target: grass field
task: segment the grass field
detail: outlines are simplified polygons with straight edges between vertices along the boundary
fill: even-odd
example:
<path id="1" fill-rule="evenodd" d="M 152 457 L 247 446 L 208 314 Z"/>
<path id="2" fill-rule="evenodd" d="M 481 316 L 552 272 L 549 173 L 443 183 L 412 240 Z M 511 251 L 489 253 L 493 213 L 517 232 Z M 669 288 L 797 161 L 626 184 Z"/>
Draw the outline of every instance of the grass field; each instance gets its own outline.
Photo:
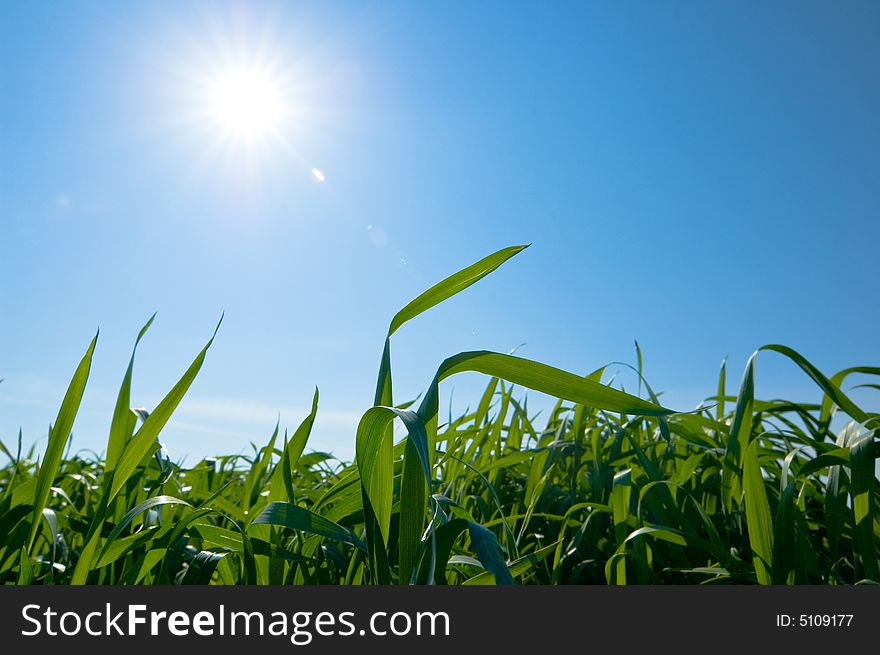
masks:
<path id="1" fill-rule="evenodd" d="M 6 584 L 495 584 L 667 584 L 848 584 L 880 581 L 876 430 L 880 416 L 860 408 L 842 389 L 849 375 L 858 375 L 876 392 L 880 367 L 853 367 L 827 377 L 797 352 L 779 344 L 760 347 L 748 362 L 738 388 L 728 382 L 725 366 L 700 408 L 683 414 L 664 408 L 641 372 L 641 353 L 637 350 L 638 391 L 632 395 L 604 382 L 602 369 L 583 376 L 510 355 L 481 351 L 460 353 L 442 362 L 417 403 L 393 406 L 390 337 L 409 320 L 477 282 L 524 248 L 515 246 L 496 253 L 442 281 L 409 303 L 392 318 L 381 358 L 374 405 L 363 414 L 356 435 L 356 461 L 341 466 L 327 454 L 306 451 L 318 407 L 317 392 L 310 413 L 292 433 L 277 429 L 253 457 L 217 456 L 184 468 L 170 461 L 161 443 L 162 431 L 198 373 L 211 344 L 206 345 L 166 397 L 151 411 L 129 409 L 134 353 L 122 380 L 103 460 L 66 455 L 97 339 L 92 341 L 73 376 L 50 432 L 46 452 L 22 451 L 20 438 L 2 443 L 9 461 L 0 471 L 0 580 Z M 755 363 L 766 357 L 785 357 L 819 388 L 821 404 L 754 398 Z M 487 389 L 465 416 L 440 417 L 440 382 L 464 370 L 487 375 Z M 539 422 L 530 414 L 520 387 L 547 393 L 560 400 Z M 409 436 L 394 444 L 392 423 L 400 421 Z"/>

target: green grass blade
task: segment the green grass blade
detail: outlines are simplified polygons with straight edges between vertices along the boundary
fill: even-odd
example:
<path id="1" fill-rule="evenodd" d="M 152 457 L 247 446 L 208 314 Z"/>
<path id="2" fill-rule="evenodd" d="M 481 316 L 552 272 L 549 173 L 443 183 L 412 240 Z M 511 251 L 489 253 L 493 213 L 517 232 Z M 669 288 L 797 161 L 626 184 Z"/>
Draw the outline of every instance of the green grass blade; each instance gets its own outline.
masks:
<path id="1" fill-rule="evenodd" d="M 251 467 L 247 474 L 244 484 L 242 509 L 247 512 L 258 501 L 262 488 L 263 479 L 271 461 L 274 452 L 274 448 L 280 428 L 280 420 L 276 425 L 268 443 L 262 450 L 260 456 Z"/>
<path id="2" fill-rule="evenodd" d="M 156 315 L 155 312 L 138 333 L 132 352 L 130 360 L 119 391 L 109 433 L 107 449 L 105 471 L 112 471 L 124 449 L 125 445 L 132 434 L 137 420 L 130 408 L 131 383 L 136 351 L 139 343 L 153 322 Z"/>
<path id="3" fill-rule="evenodd" d="M 860 374 L 880 376 L 880 367 L 857 366 L 848 368 L 840 371 L 833 375 L 829 380 L 832 385 L 838 388 L 842 387 L 843 383 L 847 377 L 853 374 Z M 826 395 L 823 399 L 821 407 L 820 418 L 820 422 L 825 423 L 829 422 L 831 417 L 834 401 L 830 396 Z"/>
<path id="4" fill-rule="evenodd" d="M 552 555 L 558 544 L 551 544 L 536 551 L 523 556 L 512 562 L 507 565 L 507 570 L 513 578 L 526 574 L 538 564 Z M 495 574 L 490 571 L 485 571 L 466 580 L 463 584 L 467 586 L 478 585 L 492 585 L 496 584 L 496 579 Z"/>
<path id="5" fill-rule="evenodd" d="M 387 407 L 373 407 L 364 413 L 359 423 L 356 438 L 356 459 L 362 486 L 378 522 L 383 542 L 387 545 L 390 526 L 393 489 L 393 463 L 386 460 L 381 453 L 383 442 L 387 443 L 389 439 L 389 426 L 395 418 L 400 418 L 408 431 L 408 438 L 418 459 L 419 469 L 425 481 L 431 478 L 426 434 L 424 426 L 419 416 L 415 412 Z"/>
<path id="6" fill-rule="evenodd" d="M 206 585 L 210 583 L 214 573 L 219 563 L 228 553 L 219 553 L 208 551 L 199 551 L 189 564 L 180 584 L 185 585 Z"/>
<path id="7" fill-rule="evenodd" d="M 417 564 L 421 539 L 427 514 L 428 502 L 427 496 L 430 477 L 426 479 L 423 465 L 424 459 L 414 439 L 408 439 L 405 448 L 400 487 L 400 513 L 398 550 L 399 568 L 399 583 L 408 584 L 411 580 Z M 418 438 L 423 444 L 428 443 L 423 428 L 420 424 Z"/>
<path id="8" fill-rule="evenodd" d="M 732 508 L 734 498 L 738 501 L 737 497 L 741 489 L 742 451 L 748 446 L 752 429 L 754 401 L 754 368 L 757 351 L 749 359 L 743 376 L 731 426 L 729 432 L 723 461 L 722 478 L 722 499 L 723 505 L 729 512 Z"/>
<path id="9" fill-rule="evenodd" d="M 150 498 L 140 503 L 125 514 L 121 521 L 112 530 L 106 540 L 106 545 L 112 543 L 128 526 L 138 515 L 152 509 L 165 505 L 182 505 L 192 507 L 190 503 L 186 501 L 172 496 L 163 495 Z"/>
<path id="10" fill-rule="evenodd" d="M 765 485 L 758 457 L 758 441 L 756 438 L 746 449 L 743 464 L 743 487 L 749 540 L 751 547 L 753 564 L 759 584 L 772 584 L 773 526 Z"/>
<path id="11" fill-rule="evenodd" d="M 772 558 L 773 566 L 772 574 L 773 584 L 794 584 L 794 579 L 797 555 L 797 545 L 795 513 L 798 511 L 795 502 L 794 494 L 795 486 L 792 480 L 781 489 L 774 526 L 773 554 Z"/>
<path id="12" fill-rule="evenodd" d="M 503 552 L 494 533 L 477 523 L 469 522 L 468 529 L 473 550 L 486 570 L 494 575 L 496 584 L 513 585 L 514 581 L 506 563 Z"/>
<path id="13" fill-rule="evenodd" d="M 125 447 L 117 465 L 113 472 L 113 480 L 108 499 L 113 499 L 127 481 L 136 468 L 152 447 L 156 439 L 189 388 L 199 371 L 204 361 L 206 354 L 214 339 L 222 321 L 222 317 L 212 336 L 177 383 L 147 418 Z"/>
<path id="14" fill-rule="evenodd" d="M 486 351 L 470 351 L 460 353 L 445 360 L 439 369 L 431 388 L 427 392 L 424 400 L 419 411 L 423 418 L 430 412 L 436 417 L 438 398 L 437 383 L 457 373 L 472 371 L 503 379 L 509 382 L 562 399 L 600 409 L 628 414 L 651 416 L 665 416 L 674 413 L 674 411 L 587 378 L 544 364 L 515 356 Z"/>
<path id="15" fill-rule="evenodd" d="M 310 413 L 301 423 L 285 446 L 282 460 L 279 465 L 282 473 L 281 482 L 288 497 L 288 502 L 295 502 L 295 492 L 293 480 L 293 473 L 310 437 L 312 428 L 316 419 L 319 399 L 319 391 L 315 388 Z M 279 500 L 281 496 L 281 489 L 272 489 L 270 500 Z"/>
<path id="16" fill-rule="evenodd" d="M 88 377 L 98 335 L 96 334 L 79 364 L 70 383 L 53 426 L 50 431 L 47 448 L 37 476 L 30 535 L 28 543 L 28 551 L 30 552 L 39 529 L 43 510 L 46 506 L 53 483 L 60 466 L 64 450 L 71 432 L 82 398 Z"/>
<path id="17" fill-rule="evenodd" d="M 267 505 L 251 523 L 251 525 L 273 525 L 301 531 L 321 536 L 348 544 L 366 553 L 366 546 L 352 531 L 309 510 L 286 502 L 275 502 Z"/>
<path id="18" fill-rule="evenodd" d="M 876 456 L 873 431 L 856 440 L 851 446 L 852 499 L 853 523 L 853 547 L 855 552 L 856 578 L 880 582 L 880 567 L 878 567 L 878 558 L 876 538 L 874 532 L 875 500 L 875 462 Z"/>
<path id="19" fill-rule="evenodd" d="M 24 547 L 21 547 L 19 554 L 19 572 L 16 582 L 16 586 L 31 585 L 34 579 L 34 573 L 31 559 Z"/>
<path id="20" fill-rule="evenodd" d="M 764 345 L 760 350 L 767 350 L 774 351 L 783 355 L 790 359 L 796 364 L 824 391 L 828 398 L 850 416 L 860 423 L 870 423 L 877 420 L 875 415 L 868 414 L 860 408 L 835 384 L 825 376 L 810 362 L 796 351 L 788 347 L 776 344 Z"/>
<path id="21" fill-rule="evenodd" d="M 727 361 L 726 357 L 722 362 L 719 374 L 719 378 L 717 390 L 717 396 L 718 400 L 716 408 L 716 420 L 720 422 L 723 418 L 725 413 L 725 400 L 724 400 L 726 393 L 726 371 Z"/>
<path id="22" fill-rule="evenodd" d="M 388 332 L 389 337 L 395 333 L 403 324 L 453 296 L 472 285 L 496 269 L 509 259 L 529 246 L 519 245 L 502 249 L 461 270 L 439 282 L 412 300 L 393 317 Z"/>

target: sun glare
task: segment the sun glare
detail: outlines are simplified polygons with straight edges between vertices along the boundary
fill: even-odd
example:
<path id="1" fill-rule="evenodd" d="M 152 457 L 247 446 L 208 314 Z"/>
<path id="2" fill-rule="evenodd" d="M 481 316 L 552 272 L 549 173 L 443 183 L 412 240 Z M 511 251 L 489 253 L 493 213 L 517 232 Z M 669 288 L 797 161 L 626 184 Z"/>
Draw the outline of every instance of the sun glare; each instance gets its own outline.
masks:
<path id="1" fill-rule="evenodd" d="M 282 101 L 280 83 L 269 74 L 254 70 L 241 69 L 229 72 L 217 79 L 212 90 L 212 112 L 220 127 L 229 134 L 241 138 L 247 143 L 265 136 L 277 130 L 282 116 Z"/>

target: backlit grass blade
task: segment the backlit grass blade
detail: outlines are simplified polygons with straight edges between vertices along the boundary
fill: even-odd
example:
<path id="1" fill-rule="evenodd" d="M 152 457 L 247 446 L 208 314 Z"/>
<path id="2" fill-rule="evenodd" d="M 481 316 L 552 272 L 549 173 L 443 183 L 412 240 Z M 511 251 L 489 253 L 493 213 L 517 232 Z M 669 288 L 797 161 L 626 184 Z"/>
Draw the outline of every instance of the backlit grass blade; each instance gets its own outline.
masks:
<path id="1" fill-rule="evenodd" d="M 136 351 L 139 343 L 153 322 L 156 315 L 155 312 L 142 328 L 138 334 L 133 348 L 131 357 L 119 391 L 109 433 L 106 457 L 106 471 L 112 471 L 133 431 L 136 424 L 136 416 L 132 413 L 130 400 L 132 375 Z"/>
<path id="2" fill-rule="evenodd" d="M 425 477 L 424 464 L 427 460 L 427 455 L 420 452 L 420 445 L 427 445 L 427 438 L 423 427 L 419 422 L 418 433 L 415 439 L 408 439 L 405 448 L 400 487 L 400 513 L 398 549 L 399 559 L 399 583 L 409 584 L 418 560 L 420 542 L 424 527 L 428 502 L 427 497 L 431 476 Z"/>
<path id="3" fill-rule="evenodd" d="M 437 384 L 443 380 L 458 373 L 471 371 L 485 374 L 562 399 L 600 409 L 628 414 L 651 416 L 664 416 L 674 413 L 674 411 L 587 378 L 544 364 L 515 356 L 487 351 L 472 351 L 460 353 L 445 360 L 439 369 L 433 383 L 426 394 L 419 411 L 423 418 L 428 415 L 436 416 L 438 400 Z"/>
<path id="4" fill-rule="evenodd" d="M 222 316 L 212 336 L 177 383 L 153 411 L 149 415 L 136 433 L 126 445 L 114 470 L 113 481 L 109 493 L 109 499 L 115 497 L 138 465 L 153 445 L 156 439 L 189 388 L 199 371 L 204 361 L 206 354 L 214 339 L 222 321 Z"/>
<path id="5" fill-rule="evenodd" d="M 34 579 L 34 572 L 31 559 L 24 547 L 22 547 L 20 551 L 19 562 L 19 569 L 18 576 L 16 580 L 16 585 L 31 585 Z"/>
<path id="6" fill-rule="evenodd" d="M 472 285 L 496 269 L 509 259 L 528 247 L 528 245 L 519 245 L 502 249 L 461 270 L 439 282 L 412 300 L 393 317 L 388 332 L 389 337 L 395 333 L 403 324 Z"/>
<path id="7" fill-rule="evenodd" d="M 406 427 L 417 456 L 421 473 L 426 481 L 431 478 L 424 426 L 416 412 L 387 407 L 373 407 L 363 415 L 357 429 L 356 444 L 356 457 L 361 483 L 377 519 L 383 541 L 387 544 L 391 515 L 393 475 L 393 464 L 381 457 L 381 447 L 389 438 L 388 428 L 395 418 L 400 418 Z"/>
<path id="8" fill-rule="evenodd" d="M 243 491 L 243 503 L 242 508 L 246 511 L 250 510 L 251 506 L 256 503 L 261 492 L 263 479 L 271 461 L 274 451 L 274 447 L 280 428 L 280 422 L 276 422 L 276 425 L 268 443 L 262 450 L 260 455 L 255 461 L 251 467 L 245 479 Z"/>
<path id="9" fill-rule="evenodd" d="M 393 406 L 393 400 L 390 348 L 390 338 L 403 324 L 472 285 L 528 246 L 523 245 L 502 249 L 459 271 L 439 282 L 408 303 L 392 318 L 385 341 L 379 371 L 374 401 L 375 406 Z M 390 492 L 390 481 L 385 472 L 391 466 L 392 431 L 389 423 L 386 427 L 385 439 L 380 440 L 375 459 L 382 463 L 372 469 L 370 475 L 378 476 L 374 479 L 366 479 L 364 489 L 372 489 L 375 496 L 386 498 Z M 372 542 L 372 535 L 377 529 L 383 534 L 383 542 L 387 542 L 387 512 L 381 500 L 378 508 L 373 505 L 373 501 L 365 495 L 363 503 L 366 515 L 367 531 L 374 559 L 384 559 L 382 544 Z M 414 502 L 408 503 L 408 516 L 413 513 L 415 506 L 422 504 L 422 496 L 416 489 L 418 484 L 417 477 L 412 476 L 417 465 L 411 461 L 409 465 L 410 474 L 407 478 L 408 498 Z M 410 525 L 404 540 L 406 544 L 404 556 L 406 569 L 410 571 L 414 564 L 412 543 L 415 530 Z"/>
<path id="10" fill-rule="evenodd" d="M 629 529 L 628 523 L 631 513 L 632 474 L 631 469 L 625 469 L 614 476 L 610 501 L 612 515 L 615 543 L 620 551 L 624 547 Z M 609 584 L 625 585 L 627 581 L 625 560 L 619 557 L 613 568 L 606 568 L 606 574 Z"/>
<path id="11" fill-rule="evenodd" d="M 688 539 L 679 531 L 665 526 L 641 526 L 626 536 L 618 546 L 614 553 L 605 563 L 605 576 L 609 584 L 626 584 L 626 556 L 631 555 L 626 548 L 637 548 L 639 544 L 643 544 L 647 536 L 684 547 L 688 546 Z"/>
<path id="12" fill-rule="evenodd" d="M 282 474 L 281 478 L 290 503 L 295 501 L 295 491 L 293 481 L 293 473 L 304 450 L 310 436 L 312 428 L 316 419 L 319 399 L 319 391 L 315 388 L 310 413 L 301 423 L 288 442 L 285 447 L 282 460 L 279 464 Z M 280 500 L 280 490 L 273 489 L 269 500 Z"/>
<path id="13" fill-rule="evenodd" d="M 723 462 L 722 477 L 722 501 L 725 508 L 730 512 L 734 499 L 738 500 L 741 487 L 742 455 L 743 450 L 748 446 L 752 428 L 754 400 L 754 368 L 757 351 L 748 360 L 741 384 L 727 440 Z"/>
<path id="14" fill-rule="evenodd" d="M 68 387 L 54 424 L 50 430 L 47 448 L 37 475 L 30 534 L 27 550 L 30 552 L 39 529 L 43 510 L 46 506 L 50 491 L 60 466 L 64 450 L 73 427 L 75 418 L 79 408 L 89 374 L 92 358 L 98 335 L 96 334 L 79 364 Z"/>
<path id="15" fill-rule="evenodd" d="M 853 374 L 860 374 L 880 376 L 880 367 L 857 366 L 848 368 L 840 371 L 833 375 L 829 379 L 830 383 L 837 388 L 841 388 L 846 378 Z M 827 423 L 830 419 L 834 402 L 830 396 L 826 395 L 823 399 L 821 409 L 820 418 L 820 422 Z"/>
<path id="16" fill-rule="evenodd" d="M 759 584 L 772 584 L 773 526 L 765 485 L 758 457 L 759 440 L 755 439 L 746 449 L 743 464 L 743 488 L 749 540 L 752 552 L 752 561 Z"/>
<path id="17" fill-rule="evenodd" d="M 520 245 L 502 249 L 457 272 L 434 285 L 411 301 L 395 314 L 389 326 L 381 360 L 374 402 L 377 406 L 393 406 L 391 373 L 390 338 L 402 325 L 467 288 L 495 270 L 510 258 L 525 249 L 528 245 Z M 388 459 L 388 451 L 383 448 L 382 453 L 383 459 Z"/>
<path id="18" fill-rule="evenodd" d="M 88 531 L 84 538 L 84 545 L 71 577 L 71 584 L 85 584 L 87 580 L 98 544 L 101 528 L 114 499 L 143 459 L 155 445 L 157 437 L 186 392 L 200 369 L 206 354 L 222 322 L 222 316 L 210 339 L 178 382 L 154 410 L 146 418 L 138 431 L 126 444 L 115 468 L 107 473 L 100 502 Z"/>
<path id="19" fill-rule="evenodd" d="M 49 546 L 50 557 L 47 564 L 47 572 L 45 578 L 45 584 L 53 584 L 56 564 L 56 555 L 57 551 L 59 534 L 58 525 L 58 518 L 55 512 L 51 509 L 45 508 L 42 513 L 48 532 L 46 540 Z"/>
<path id="20" fill-rule="evenodd" d="M 825 524 L 827 532 L 828 551 L 830 556 L 835 559 L 839 558 L 844 526 L 846 507 L 846 494 L 842 487 L 841 479 L 845 474 L 840 465 L 833 465 L 829 469 L 825 494 L 825 501 L 823 507 Z"/>
<path id="21" fill-rule="evenodd" d="M 873 431 L 857 439 L 851 446 L 852 501 L 853 521 L 853 544 L 856 566 L 856 577 L 880 583 L 880 568 L 878 564 L 877 541 L 874 533 L 875 499 L 875 462 L 876 456 Z"/>
<path id="22" fill-rule="evenodd" d="M 785 458 L 780 484 L 781 485 L 774 525 L 773 554 L 772 558 L 773 566 L 772 574 L 773 584 L 791 584 L 795 582 L 795 573 L 797 554 L 797 542 L 795 514 L 798 510 L 795 503 L 795 481 L 790 479 L 788 473 L 791 463 L 797 452 L 793 451 Z"/>
<path id="23" fill-rule="evenodd" d="M 827 396 L 845 412 L 855 420 L 862 423 L 871 423 L 877 421 L 877 414 L 869 414 L 860 408 L 835 384 L 825 376 L 810 362 L 796 351 L 788 347 L 776 344 L 764 345 L 760 350 L 768 350 L 777 352 L 789 358 L 796 364 L 825 392 Z"/>
<path id="24" fill-rule="evenodd" d="M 429 449 L 433 448 L 436 435 L 439 406 L 439 382 L 457 373 L 471 371 L 499 378 L 556 397 L 595 408 L 624 413 L 651 416 L 662 416 L 673 414 L 671 410 L 605 385 L 590 377 L 585 378 L 541 363 L 509 355 L 485 351 L 473 351 L 460 353 L 447 359 L 442 363 L 426 393 L 418 412 L 426 428 Z"/>
<path id="25" fill-rule="evenodd" d="M 726 377 L 726 370 L 727 362 L 726 357 L 722 362 L 719 374 L 719 378 L 717 390 L 716 420 L 720 422 L 723 418 L 725 414 Z"/>

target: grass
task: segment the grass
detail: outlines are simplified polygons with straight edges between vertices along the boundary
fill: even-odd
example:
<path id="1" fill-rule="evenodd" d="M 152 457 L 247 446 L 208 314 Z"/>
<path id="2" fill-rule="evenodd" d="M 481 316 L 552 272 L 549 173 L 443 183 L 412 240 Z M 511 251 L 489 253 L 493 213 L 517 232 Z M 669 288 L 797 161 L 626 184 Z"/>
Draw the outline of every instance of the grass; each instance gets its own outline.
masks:
<path id="1" fill-rule="evenodd" d="M 511 355 L 481 351 L 460 353 L 442 362 L 419 403 L 393 404 L 390 338 L 408 321 L 480 280 L 524 248 L 503 249 L 447 278 L 412 301 L 392 318 L 380 363 L 374 406 L 364 413 L 357 429 L 355 462 L 340 465 L 329 454 L 305 451 L 319 405 L 316 391 L 311 412 L 291 434 L 276 427 L 267 444 L 249 456 L 217 456 L 187 468 L 170 461 L 160 441 L 162 431 L 198 373 L 214 337 L 204 346 L 176 385 L 151 412 L 129 409 L 135 353 L 126 369 L 114 411 L 104 460 L 65 455 L 98 337 L 92 341 L 73 376 L 42 454 L 0 442 L 9 462 L 0 472 L 0 579 L 5 584 L 569 584 L 694 583 L 717 584 L 849 584 L 880 581 L 876 471 L 878 414 L 863 410 L 841 389 L 849 375 L 879 376 L 880 367 L 854 367 L 827 377 L 796 351 L 780 345 L 762 346 L 749 360 L 736 396 L 728 391 L 726 365 L 722 365 L 717 389 L 694 411 L 679 414 L 662 406 L 642 373 L 642 355 L 636 344 L 638 396 L 603 382 L 604 368 L 583 376 Z M 754 397 L 757 358 L 785 357 L 815 384 L 823 400 L 817 404 Z M 489 384 L 473 411 L 441 422 L 439 412 L 440 383 L 464 370 L 486 374 Z M 518 387 L 540 391 L 560 399 L 539 426 Z M 408 437 L 394 444 L 393 422 L 404 425 Z M 151 319 L 138 334 L 135 348 L 152 324 Z"/>

